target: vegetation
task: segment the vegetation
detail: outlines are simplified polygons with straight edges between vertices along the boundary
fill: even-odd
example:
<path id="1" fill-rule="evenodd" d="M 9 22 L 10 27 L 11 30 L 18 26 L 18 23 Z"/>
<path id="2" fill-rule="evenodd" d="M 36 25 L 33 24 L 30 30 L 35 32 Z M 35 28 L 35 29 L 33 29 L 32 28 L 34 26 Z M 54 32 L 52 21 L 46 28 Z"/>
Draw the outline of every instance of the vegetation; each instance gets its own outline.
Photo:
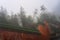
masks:
<path id="1" fill-rule="evenodd" d="M 30 29 L 30 31 L 33 31 L 34 30 L 36 31 L 37 30 L 37 27 L 41 22 L 47 21 L 51 29 L 54 30 L 54 31 L 57 30 L 57 27 L 59 28 L 59 25 L 58 24 L 60 23 L 57 18 L 56 15 L 54 15 L 53 13 L 50 12 L 48 12 L 48 10 L 43 5 L 41 6 L 41 10 L 40 11 L 41 11 L 41 13 L 38 13 L 38 9 L 35 9 L 34 13 L 33 13 L 34 14 L 33 17 L 30 14 L 29 16 L 26 16 L 26 13 L 23 7 L 20 8 L 20 12 L 15 14 L 12 12 L 11 15 L 8 15 L 9 14 L 6 9 L 5 9 L 2 6 L 0 10 L 0 28 L 11 28 L 11 29 L 19 29 L 19 30 L 22 29 L 22 30 L 25 30 L 25 29 L 27 30 Z M 53 23 L 54 25 L 58 25 L 57 27 L 52 25 Z M 36 17 L 36 22 L 35 20 L 34 17 Z M 35 16 L 38 15 L 38 17 Z M 22 29 L 23 27 L 24 29 Z M 39 15 L 38 14 L 39 14 Z M 52 26 L 51 25 L 52 25 Z M 27 29 L 26 29 L 27 28 Z"/>

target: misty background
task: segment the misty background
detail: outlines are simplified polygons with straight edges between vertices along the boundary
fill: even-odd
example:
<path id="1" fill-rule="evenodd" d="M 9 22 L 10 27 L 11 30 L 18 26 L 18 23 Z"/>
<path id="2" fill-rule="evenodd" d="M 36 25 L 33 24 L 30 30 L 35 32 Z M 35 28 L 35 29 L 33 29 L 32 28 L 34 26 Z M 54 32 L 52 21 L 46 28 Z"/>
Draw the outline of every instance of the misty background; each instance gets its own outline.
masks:
<path id="1" fill-rule="evenodd" d="M 47 21 L 51 30 L 54 32 L 55 32 L 59 31 L 60 26 L 59 28 L 60 24 L 60 0 L 0 0 L 0 22 L 1 26 L 0 24 L 1 27 L 5 27 L 5 26 L 10 28 L 23 27 L 24 29 L 24 27 L 28 28 L 37 29 L 38 25 L 44 23 L 44 21 Z M 56 31 L 56 30 L 57 30 L 58 31 Z"/>
<path id="2" fill-rule="evenodd" d="M 39 10 L 37 11 L 40 12 L 39 9 L 40 11 L 40 6 L 43 5 L 50 11 L 56 10 L 55 9 L 57 5 L 58 5 L 60 1 L 58 0 L 0 0 L 0 6 L 2 6 L 7 9 L 10 14 L 12 10 L 15 14 L 16 13 L 19 12 L 21 5 L 25 10 L 27 15 L 33 14 L 33 12 L 35 8 Z"/>

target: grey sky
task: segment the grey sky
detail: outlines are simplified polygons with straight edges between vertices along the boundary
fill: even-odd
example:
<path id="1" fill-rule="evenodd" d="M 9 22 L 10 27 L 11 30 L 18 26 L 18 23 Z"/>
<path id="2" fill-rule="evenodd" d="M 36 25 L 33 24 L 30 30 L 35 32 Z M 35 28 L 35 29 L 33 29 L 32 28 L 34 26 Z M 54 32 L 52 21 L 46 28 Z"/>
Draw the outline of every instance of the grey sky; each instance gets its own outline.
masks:
<path id="1" fill-rule="evenodd" d="M 43 4 L 49 9 L 47 10 L 52 10 L 56 5 L 58 1 L 59 0 L 0 0 L 0 6 L 2 6 L 8 10 L 8 11 L 12 11 L 16 13 L 17 12 L 19 12 L 20 8 L 20 6 L 22 6 L 28 14 L 33 13 L 35 8 L 39 10 L 40 10 L 40 6 Z"/>

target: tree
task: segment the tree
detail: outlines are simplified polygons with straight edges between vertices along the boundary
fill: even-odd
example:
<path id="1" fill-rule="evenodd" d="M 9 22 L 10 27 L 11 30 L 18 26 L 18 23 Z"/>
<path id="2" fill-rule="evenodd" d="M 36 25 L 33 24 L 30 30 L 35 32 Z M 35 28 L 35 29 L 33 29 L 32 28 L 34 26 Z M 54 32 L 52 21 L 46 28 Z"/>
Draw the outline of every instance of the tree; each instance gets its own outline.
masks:
<path id="1" fill-rule="evenodd" d="M 56 32 L 57 30 L 57 25 L 56 27 L 57 23 L 57 22 L 60 23 L 58 22 L 56 17 L 53 13 L 46 11 L 42 11 L 38 19 L 38 24 L 43 23 L 45 22 L 43 21 L 47 21 L 49 25 L 49 30 L 50 28 L 51 32 Z"/>
<path id="2" fill-rule="evenodd" d="M 40 10 L 43 11 L 47 10 L 45 9 L 47 8 L 43 5 L 42 5 Z"/>
<path id="3" fill-rule="evenodd" d="M 35 9 L 34 11 L 33 18 L 33 22 L 36 23 L 37 23 L 37 19 L 38 9 Z"/>
<path id="4" fill-rule="evenodd" d="M 19 18 L 20 20 L 20 25 L 22 23 L 23 28 L 24 27 L 31 28 L 35 28 L 35 23 L 33 21 L 35 20 L 33 19 L 34 18 L 37 13 L 37 9 L 35 9 L 34 14 L 33 18 L 32 18 L 29 14 L 28 18 L 25 14 L 24 8 L 21 7 L 20 10 Z"/>
<path id="5" fill-rule="evenodd" d="M 33 25 L 33 19 L 30 15 L 27 17 L 26 26 L 26 27 L 31 28 L 35 27 Z"/>
<path id="6" fill-rule="evenodd" d="M 7 17 L 6 19 L 7 15 L 7 10 L 5 9 L 1 6 L 0 15 L 0 23 L 8 23 L 7 21 Z"/>
<path id="7" fill-rule="evenodd" d="M 21 6 L 20 11 L 19 17 L 21 21 L 23 27 L 26 27 L 26 16 L 24 11 L 24 7 L 23 9 Z"/>
<path id="8" fill-rule="evenodd" d="M 10 23 L 13 25 L 19 26 L 17 15 L 15 14 L 16 15 L 11 15 Z"/>

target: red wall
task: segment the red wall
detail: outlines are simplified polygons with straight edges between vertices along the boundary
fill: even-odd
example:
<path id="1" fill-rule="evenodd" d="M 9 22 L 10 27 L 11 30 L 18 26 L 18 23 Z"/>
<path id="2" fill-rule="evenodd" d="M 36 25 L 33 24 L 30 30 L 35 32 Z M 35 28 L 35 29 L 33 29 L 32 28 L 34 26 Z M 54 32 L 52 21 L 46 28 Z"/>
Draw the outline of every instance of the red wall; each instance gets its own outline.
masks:
<path id="1" fill-rule="evenodd" d="M 15 32 L 3 30 L 0 30 L 0 39 L 3 40 L 41 40 L 41 39 L 40 35 L 39 35 L 32 33 L 31 35 L 31 33 L 19 32 Z"/>

